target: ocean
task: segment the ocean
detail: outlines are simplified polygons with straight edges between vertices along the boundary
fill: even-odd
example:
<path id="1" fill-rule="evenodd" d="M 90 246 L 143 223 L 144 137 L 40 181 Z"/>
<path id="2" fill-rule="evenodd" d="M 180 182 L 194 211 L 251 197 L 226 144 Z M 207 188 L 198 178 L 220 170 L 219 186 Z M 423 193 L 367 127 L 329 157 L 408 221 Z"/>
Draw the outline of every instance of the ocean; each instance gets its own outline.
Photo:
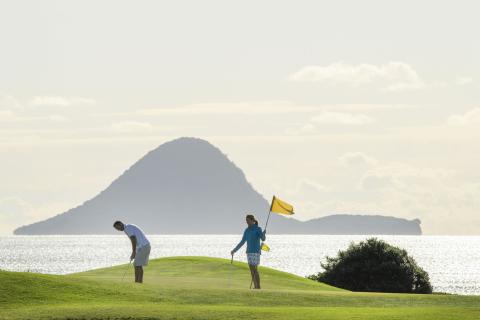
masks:
<path id="1" fill-rule="evenodd" d="M 23 271 L 51 274 L 66 274 L 121 264 L 129 262 L 131 245 L 129 239 L 123 235 L 85 235 L 81 236 L 8 236 L 0 237 L 0 270 Z M 375 236 L 395 246 L 405 249 L 430 276 L 434 291 L 459 294 L 480 294 L 480 236 Z M 320 263 L 325 261 L 326 256 L 333 256 L 340 250 L 347 248 L 350 243 L 360 241 L 371 236 L 345 235 L 267 235 L 267 242 L 272 251 L 262 253 L 262 265 L 303 276 L 309 275 L 321 271 Z M 152 245 L 151 258 L 174 256 L 209 256 L 230 259 L 230 252 L 240 239 L 241 235 L 148 235 Z M 235 256 L 235 260 L 246 262 L 246 258 L 243 247 Z"/>

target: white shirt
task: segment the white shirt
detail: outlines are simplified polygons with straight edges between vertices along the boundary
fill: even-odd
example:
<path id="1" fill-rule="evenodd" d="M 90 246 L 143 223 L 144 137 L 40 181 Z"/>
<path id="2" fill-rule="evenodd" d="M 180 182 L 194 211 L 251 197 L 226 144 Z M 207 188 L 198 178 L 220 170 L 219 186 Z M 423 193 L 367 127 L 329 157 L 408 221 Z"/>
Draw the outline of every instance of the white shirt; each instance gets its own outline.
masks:
<path id="1" fill-rule="evenodd" d="M 137 249 L 141 248 L 150 244 L 144 233 L 138 226 L 131 224 L 125 224 L 124 227 L 124 231 L 130 239 L 134 235 L 137 241 L 136 246 Z"/>

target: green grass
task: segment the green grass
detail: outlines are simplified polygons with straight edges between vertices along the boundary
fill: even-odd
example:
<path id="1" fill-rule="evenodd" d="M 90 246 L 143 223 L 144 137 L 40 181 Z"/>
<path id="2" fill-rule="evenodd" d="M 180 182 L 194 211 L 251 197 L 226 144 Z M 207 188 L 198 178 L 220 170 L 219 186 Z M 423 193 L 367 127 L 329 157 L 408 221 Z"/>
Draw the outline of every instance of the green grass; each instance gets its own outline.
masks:
<path id="1" fill-rule="evenodd" d="M 249 290 L 250 280 L 248 266 L 236 261 L 232 266 L 229 260 L 200 257 L 176 257 L 153 260 L 145 270 L 145 285 L 132 284 L 132 269 L 123 283 L 122 278 L 126 265 L 63 276 L 8 272 L 0 271 L 0 319 L 300 319 L 433 319 L 480 319 L 480 296 L 387 294 L 377 293 L 353 293 L 286 273 L 267 268 L 260 268 L 263 290 Z"/>

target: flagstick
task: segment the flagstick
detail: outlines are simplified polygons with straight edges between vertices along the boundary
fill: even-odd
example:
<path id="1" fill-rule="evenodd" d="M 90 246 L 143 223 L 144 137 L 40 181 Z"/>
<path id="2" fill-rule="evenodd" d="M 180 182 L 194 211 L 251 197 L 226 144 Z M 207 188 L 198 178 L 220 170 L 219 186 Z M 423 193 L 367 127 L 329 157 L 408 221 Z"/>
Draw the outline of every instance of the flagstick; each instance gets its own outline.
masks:
<path id="1" fill-rule="evenodd" d="M 270 210 L 267 218 L 266 224 L 264 228 L 265 232 L 267 230 L 267 226 L 269 221 L 269 217 L 270 217 L 271 212 Z"/>
<path id="2" fill-rule="evenodd" d="M 270 208 L 267 219 L 266 224 L 264 228 L 265 232 L 267 230 L 267 226 L 268 226 L 269 219 L 273 205 L 273 204 L 275 200 L 275 196 L 273 196 Z"/>
<path id="3" fill-rule="evenodd" d="M 275 200 L 275 196 L 273 196 L 269 212 L 268 214 L 266 223 L 264 228 L 264 232 L 266 232 L 269 220 L 271 213 L 271 209 L 272 211 L 273 204 Z M 252 288 L 253 280 L 253 274 L 252 277 L 250 285 L 250 289 Z M 263 242 L 262 243 L 263 245 Z"/>
<path id="4" fill-rule="evenodd" d="M 266 223 L 264 229 L 264 233 L 266 233 L 267 228 L 269 220 L 269 219 L 271 212 L 271 207 L 269 213 L 270 214 L 268 214 Z M 263 246 L 263 242 L 264 244 L 263 240 L 261 245 Z M 273 204 L 273 199 L 272 202 Z"/>
<path id="5" fill-rule="evenodd" d="M 271 213 L 271 209 L 272 211 L 273 204 L 275 200 L 275 196 L 273 196 L 269 212 L 268 214 L 266 223 L 264 229 L 265 234 L 267 229 L 267 228 L 269 220 Z M 252 288 L 253 280 L 253 274 L 252 277 L 250 286 L 250 290 Z M 262 243 L 263 245 L 263 242 Z"/>

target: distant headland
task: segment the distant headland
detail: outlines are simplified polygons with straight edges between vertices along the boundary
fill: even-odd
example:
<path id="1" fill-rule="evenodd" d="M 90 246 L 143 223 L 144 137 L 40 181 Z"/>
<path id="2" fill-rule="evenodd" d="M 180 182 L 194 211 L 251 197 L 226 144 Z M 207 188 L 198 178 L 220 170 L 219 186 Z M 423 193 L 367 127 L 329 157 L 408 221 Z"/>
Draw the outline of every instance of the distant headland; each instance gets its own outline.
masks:
<path id="1" fill-rule="evenodd" d="M 161 145 L 144 156 L 115 180 L 101 193 L 81 205 L 46 220 L 20 227 L 13 232 L 18 235 L 71 234 L 110 234 L 116 232 L 112 227 L 113 220 L 121 220 L 141 225 L 146 232 L 152 234 L 228 234 L 239 233 L 243 227 L 243 217 L 248 211 L 257 214 L 260 218 L 268 212 L 269 202 L 252 187 L 241 170 L 218 149 L 207 141 L 195 138 L 180 138 Z M 327 216 L 302 222 L 295 219 L 272 215 L 269 233 L 300 234 L 392 234 L 421 235 L 420 219 L 410 220 L 378 215 L 339 214 Z"/>

